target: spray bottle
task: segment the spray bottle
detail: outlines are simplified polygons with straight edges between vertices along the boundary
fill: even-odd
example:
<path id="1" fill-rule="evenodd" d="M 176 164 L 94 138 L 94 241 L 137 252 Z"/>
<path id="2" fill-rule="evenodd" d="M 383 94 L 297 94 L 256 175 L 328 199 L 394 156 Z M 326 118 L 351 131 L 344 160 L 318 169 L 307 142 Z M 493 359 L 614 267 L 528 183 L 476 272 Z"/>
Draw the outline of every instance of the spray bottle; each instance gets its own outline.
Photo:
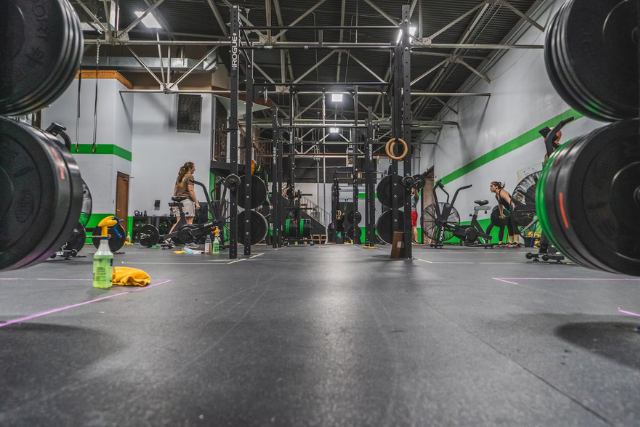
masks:
<path id="1" fill-rule="evenodd" d="M 110 216 L 103 219 L 97 226 L 102 229 L 98 251 L 94 254 L 93 269 L 93 287 L 107 289 L 112 288 L 113 257 L 113 254 L 110 249 L 108 240 L 109 238 L 108 231 L 109 227 L 115 227 L 119 221 L 114 216 Z"/>
<path id="2" fill-rule="evenodd" d="M 219 228 L 214 231 L 214 237 L 215 235 L 214 241 L 212 247 L 212 254 L 219 254 L 219 247 L 220 243 L 218 235 L 220 232 Z"/>

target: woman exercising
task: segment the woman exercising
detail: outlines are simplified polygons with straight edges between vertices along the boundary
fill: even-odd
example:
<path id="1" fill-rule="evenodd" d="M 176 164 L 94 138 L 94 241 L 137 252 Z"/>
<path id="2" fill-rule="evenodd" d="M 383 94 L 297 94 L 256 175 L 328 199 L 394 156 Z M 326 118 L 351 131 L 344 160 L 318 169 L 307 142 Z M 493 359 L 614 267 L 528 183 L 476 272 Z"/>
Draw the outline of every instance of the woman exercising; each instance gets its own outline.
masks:
<path id="1" fill-rule="evenodd" d="M 196 170 L 193 162 L 186 162 L 180 169 L 174 188 L 174 197 L 185 197 L 186 199 L 181 202 L 187 224 L 193 224 L 196 210 L 200 208 L 194 190 L 194 184 L 190 181 L 194 179 L 193 174 Z M 177 224 L 176 222 L 172 227 L 169 233 L 172 233 Z M 168 239 L 167 243 L 171 244 L 171 239 Z"/>
<path id="2" fill-rule="evenodd" d="M 509 243 L 506 247 L 519 247 L 519 234 L 518 234 L 510 216 L 508 218 L 505 214 L 504 209 L 511 209 L 511 204 L 512 202 L 510 194 L 504 189 L 504 184 L 500 182 L 492 182 L 490 186 L 490 191 L 496 195 L 496 199 L 499 203 L 500 217 L 502 219 L 507 218 L 508 241 Z"/>

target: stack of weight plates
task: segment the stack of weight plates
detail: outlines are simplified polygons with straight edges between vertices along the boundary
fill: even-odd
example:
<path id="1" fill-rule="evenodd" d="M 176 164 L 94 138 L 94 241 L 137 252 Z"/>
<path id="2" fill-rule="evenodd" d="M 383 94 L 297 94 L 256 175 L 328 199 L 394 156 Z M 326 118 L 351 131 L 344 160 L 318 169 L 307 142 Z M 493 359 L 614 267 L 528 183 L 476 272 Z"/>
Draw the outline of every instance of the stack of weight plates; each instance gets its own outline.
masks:
<path id="1" fill-rule="evenodd" d="M 618 121 L 576 139 L 556 150 L 546 163 L 537 186 L 536 205 L 539 219 L 545 234 L 556 248 L 573 261 L 587 267 L 614 273 L 640 276 L 640 179 L 639 120 Z"/>
<path id="2" fill-rule="evenodd" d="M 0 115 L 23 115 L 40 110 L 50 104 L 64 92 L 74 79 L 82 58 L 84 41 L 80 21 L 75 11 L 67 0 L 1 0 L 0 5 Z"/>
<path id="3" fill-rule="evenodd" d="M 60 146 L 56 138 L 34 127 L 6 118 L 0 118 L 0 201 L 0 270 L 20 268 L 33 265 L 48 258 L 67 241 L 78 224 L 83 202 L 83 183 L 78 167 L 70 153 Z"/>
<path id="4" fill-rule="evenodd" d="M 545 59 L 547 71 L 554 88 L 568 104 L 582 114 L 596 120 L 608 122 L 638 117 L 639 109 L 638 48 L 634 38 L 637 21 L 636 2 L 631 0 L 568 0 L 557 13 L 548 29 L 545 45 Z"/>

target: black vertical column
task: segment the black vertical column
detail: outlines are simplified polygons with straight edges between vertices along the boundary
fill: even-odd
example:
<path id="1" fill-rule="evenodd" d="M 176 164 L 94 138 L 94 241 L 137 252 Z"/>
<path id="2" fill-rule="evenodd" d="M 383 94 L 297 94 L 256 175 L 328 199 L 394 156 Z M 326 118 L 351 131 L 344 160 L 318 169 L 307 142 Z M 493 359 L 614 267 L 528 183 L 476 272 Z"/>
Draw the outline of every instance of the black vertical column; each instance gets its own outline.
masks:
<path id="1" fill-rule="evenodd" d="M 368 107 L 368 115 L 366 125 L 365 164 L 365 241 L 367 246 L 374 247 L 376 242 L 375 237 L 375 179 L 373 163 L 373 119 L 371 107 Z"/>
<path id="2" fill-rule="evenodd" d="M 282 191 L 283 173 L 283 148 L 282 129 L 282 124 L 279 119 L 275 119 L 278 121 L 277 148 L 277 170 L 276 174 L 277 178 L 277 197 L 276 202 L 278 205 L 277 212 L 278 210 L 278 217 L 277 221 L 278 227 L 277 233 L 278 235 L 278 247 L 282 247 L 282 220 L 284 211 Z"/>
<path id="3" fill-rule="evenodd" d="M 280 218 L 279 203 L 280 195 L 278 191 L 278 143 L 280 131 L 279 130 L 277 115 L 277 109 L 274 104 L 272 107 L 272 126 L 273 130 L 272 139 L 272 164 L 271 162 L 272 190 L 271 204 L 272 206 L 271 213 L 273 226 L 272 231 L 272 247 L 277 249 L 279 240 L 279 226 Z"/>
<path id="4" fill-rule="evenodd" d="M 392 76 L 391 114 L 392 138 L 397 139 L 402 137 L 402 99 L 401 95 L 402 91 L 402 43 L 400 42 L 394 49 Z M 404 188 L 399 184 L 398 173 L 398 161 L 391 159 L 393 180 L 391 181 L 392 191 L 392 216 L 393 232 L 405 230 L 400 228 L 399 223 L 401 213 L 399 211 L 402 207 L 400 203 L 400 199 L 404 194 Z M 399 143 L 395 143 L 393 155 L 398 156 L 401 148 Z"/>
<path id="5" fill-rule="evenodd" d="M 230 113 L 229 125 L 230 135 L 230 173 L 237 176 L 238 174 L 238 102 L 239 80 L 239 11 L 237 6 L 233 6 L 231 10 L 231 68 Z M 229 259 L 237 259 L 237 232 L 238 228 L 237 219 L 238 212 L 237 193 L 236 189 L 230 192 L 230 228 Z"/>
<path id="6" fill-rule="evenodd" d="M 359 184 L 357 163 L 358 157 L 358 147 L 357 142 L 359 138 L 358 119 L 358 111 L 359 107 L 358 100 L 358 88 L 356 85 L 353 98 L 354 102 L 354 122 L 355 126 L 352 133 L 352 137 L 353 163 L 353 179 L 352 183 L 353 187 L 353 208 L 354 224 L 352 224 L 354 231 L 354 237 L 353 244 L 360 244 L 361 242 L 358 237 L 359 225 L 355 223 L 355 217 L 359 210 L 358 203 L 359 205 L 359 193 L 358 184 Z"/>
<path id="7" fill-rule="evenodd" d="M 403 30 L 402 45 L 402 72 L 401 76 L 402 86 L 403 121 L 402 138 L 406 143 L 408 147 L 408 152 L 404 160 L 404 176 L 411 176 L 412 150 L 413 152 L 411 141 L 412 132 L 411 125 L 412 120 L 411 107 L 411 64 L 410 60 L 411 56 L 410 48 L 411 44 L 410 35 L 410 7 L 406 5 L 402 7 L 402 26 Z M 412 211 L 411 206 L 412 200 L 411 193 L 411 189 L 402 187 L 405 192 L 404 205 L 404 236 L 405 258 L 412 259 L 412 228 L 411 219 Z"/>
<path id="8" fill-rule="evenodd" d="M 249 60 L 246 67 L 246 95 L 245 118 L 246 127 L 245 128 L 245 190 L 245 199 L 243 203 L 245 211 L 244 237 L 243 235 L 244 255 L 251 256 L 251 218 L 252 202 L 251 198 L 252 182 L 252 111 L 254 96 L 253 65 L 253 54 L 254 50 L 250 50 L 249 56 Z"/>
<path id="9" fill-rule="evenodd" d="M 289 146 L 289 171 L 290 183 L 291 187 L 295 188 L 295 131 L 293 126 L 294 110 L 294 102 L 295 100 L 293 92 L 291 92 L 290 97 L 290 107 L 289 130 L 290 139 Z"/>

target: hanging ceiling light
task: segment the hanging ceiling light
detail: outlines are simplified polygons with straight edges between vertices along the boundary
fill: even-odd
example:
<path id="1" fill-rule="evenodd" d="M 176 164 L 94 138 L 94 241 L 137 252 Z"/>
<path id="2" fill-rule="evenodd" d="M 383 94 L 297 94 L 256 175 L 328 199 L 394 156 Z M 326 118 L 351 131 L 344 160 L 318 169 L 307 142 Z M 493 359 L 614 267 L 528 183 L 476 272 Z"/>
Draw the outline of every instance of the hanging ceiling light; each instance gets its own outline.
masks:
<path id="1" fill-rule="evenodd" d="M 162 28 L 162 27 L 156 19 L 152 14 L 153 13 L 149 13 L 142 21 L 143 24 L 148 28 L 158 29 Z M 142 16 L 145 12 L 135 11 L 134 13 L 138 18 Z"/>

